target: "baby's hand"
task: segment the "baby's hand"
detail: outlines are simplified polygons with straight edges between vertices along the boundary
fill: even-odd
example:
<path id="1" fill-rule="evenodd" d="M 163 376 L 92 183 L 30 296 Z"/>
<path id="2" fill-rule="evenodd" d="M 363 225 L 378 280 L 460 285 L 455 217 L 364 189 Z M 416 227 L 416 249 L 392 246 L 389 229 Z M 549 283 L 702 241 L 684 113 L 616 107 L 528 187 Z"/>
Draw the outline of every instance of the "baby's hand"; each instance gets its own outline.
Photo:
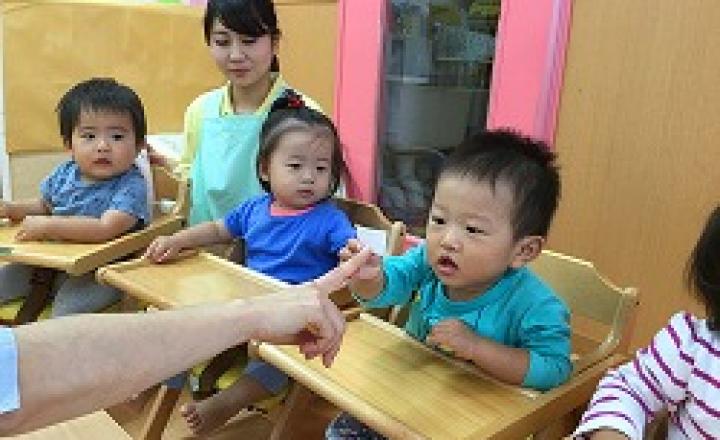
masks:
<path id="1" fill-rule="evenodd" d="M 380 275 L 381 265 L 381 257 L 373 253 L 364 264 L 360 266 L 355 273 L 351 276 L 351 280 L 356 281 L 374 280 Z M 339 251 L 338 255 L 341 262 L 347 261 L 353 256 L 358 254 L 366 246 L 356 239 L 349 239 L 346 245 Z"/>
<path id="2" fill-rule="evenodd" d="M 15 239 L 18 241 L 29 241 L 42 240 L 46 238 L 48 225 L 51 219 L 51 216 L 26 216 L 23 220 L 20 229 L 17 233 Z"/>
<path id="3" fill-rule="evenodd" d="M 155 263 L 160 263 L 173 260 L 178 257 L 183 248 L 177 241 L 174 236 L 161 236 L 154 239 L 152 243 L 148 247 L 143 257 Z"/>
<path id="4" fill-rule="evenodd" d="M 455 319 L 447 319 L 440 322 L 432 328 L 425 341 L 430 345 L 437 346 L 443 351 L 450 352 L 454 355 L 464 359 L 471 359 L 472 355 L 472 347 L 477 336 L 466 324 L 459 320 Z"/>

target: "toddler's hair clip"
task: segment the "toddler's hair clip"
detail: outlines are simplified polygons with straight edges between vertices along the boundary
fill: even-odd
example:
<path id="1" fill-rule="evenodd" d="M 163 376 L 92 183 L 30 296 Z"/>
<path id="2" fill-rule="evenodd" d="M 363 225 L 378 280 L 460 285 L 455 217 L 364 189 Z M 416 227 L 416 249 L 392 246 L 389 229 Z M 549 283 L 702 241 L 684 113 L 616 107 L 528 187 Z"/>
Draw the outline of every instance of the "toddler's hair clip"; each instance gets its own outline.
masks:
<path id="1" fill-rule="evenodd" d="M 300 109 L 305 107 L 305 103 L 299 95 L 292 93 L 293 94 L 288 94 L 287 99 L 287 108 L 294 109 Z"/>

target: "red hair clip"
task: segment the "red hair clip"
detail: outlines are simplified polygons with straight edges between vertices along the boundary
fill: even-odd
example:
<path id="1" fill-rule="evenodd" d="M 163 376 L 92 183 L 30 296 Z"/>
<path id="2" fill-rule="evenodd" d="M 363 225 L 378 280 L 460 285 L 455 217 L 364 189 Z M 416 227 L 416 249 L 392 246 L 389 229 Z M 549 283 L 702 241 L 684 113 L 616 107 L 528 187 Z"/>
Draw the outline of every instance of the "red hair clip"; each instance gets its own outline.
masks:
<path id="1" fill-rule="evenodd" d="M 301 98 L 297 95 L 292 94 L 287 97 L 287 107 L 293 109 L 299 109 L 304 107 L 304 103 Z"/>

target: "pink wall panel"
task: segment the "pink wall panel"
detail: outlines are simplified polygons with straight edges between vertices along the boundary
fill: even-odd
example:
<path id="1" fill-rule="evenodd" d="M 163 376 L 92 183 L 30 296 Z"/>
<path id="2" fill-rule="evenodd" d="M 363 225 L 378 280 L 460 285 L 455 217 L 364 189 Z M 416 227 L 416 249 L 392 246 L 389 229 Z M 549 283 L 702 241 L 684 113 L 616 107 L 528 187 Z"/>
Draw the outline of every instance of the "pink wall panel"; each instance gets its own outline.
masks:
<path id="1" fill-rule="evenodd" d="M 338 5 L 338 46 L 336 73 L 336 86 L 334 116 L 340 135 L 346 149 L 346 158 L 351 176 L 348 192 L 349 196 L 366 201 L 376 201 L 376 165 L 377 137 L 380 120 L 379 106 L 383 75 L 383 37 L 387 28 L 386 18 L 387 6 L 386 0 L 339 0 Z"/>
<path id="2" fill-rule="evenodd" d="M 501 11 L 488 118 L 487 128 L 512 127 L 527 135 L 536 137 L 552 144 L 554 133 L 570 18 L 571 0 L 506 0 L 501 3 Z"/>
<path id="3" fill-rule="evenodd" d="M 487 124 L 488 128 L 510 127 L 552 144 L 554 135 L 571 10 L 571 0 L 502 0 Z M 336 90 L 334 116 L 342 139 L 346 146 L 351 177 L 348 192 L 351 197 L 376 202 L 377 134 L 382 123 L 380 109 L 383 73 L 383 38 L 387 29 L 388 0 L 338 0 L 338 48 L 336 72 Z"/>

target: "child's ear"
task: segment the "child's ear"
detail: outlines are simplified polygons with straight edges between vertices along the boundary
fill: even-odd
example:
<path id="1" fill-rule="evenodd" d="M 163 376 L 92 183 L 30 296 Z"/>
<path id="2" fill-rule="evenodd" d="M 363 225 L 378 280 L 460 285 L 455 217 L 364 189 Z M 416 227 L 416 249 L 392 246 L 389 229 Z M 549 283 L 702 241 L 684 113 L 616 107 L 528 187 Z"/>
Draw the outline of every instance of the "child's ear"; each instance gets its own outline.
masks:
<path id="1" fill-rule="evenodd" d="M 525 236 L 518 240 L 516 244 L 514 256 L 510 266 L 516 269 L 524 266 L 536 258 L 540 253 L 545 242 L 545 238 L 541 236 Z"/>
<path id="2" fill-rule="evenodd" d="M 68 151 L 72 151 L 72 145 L 70 141 L 68 141 L 64 140 L 63 143 L 64 148 L 68 150 Z"/>
<path id="3" fill-rule="evenodd" d="M 261 181 L 268 183 L 269 183 L 270 180 L 269 175 L 268 162 L 267 160 L 263 160 L 260 162 L 259 171 Z"/>

